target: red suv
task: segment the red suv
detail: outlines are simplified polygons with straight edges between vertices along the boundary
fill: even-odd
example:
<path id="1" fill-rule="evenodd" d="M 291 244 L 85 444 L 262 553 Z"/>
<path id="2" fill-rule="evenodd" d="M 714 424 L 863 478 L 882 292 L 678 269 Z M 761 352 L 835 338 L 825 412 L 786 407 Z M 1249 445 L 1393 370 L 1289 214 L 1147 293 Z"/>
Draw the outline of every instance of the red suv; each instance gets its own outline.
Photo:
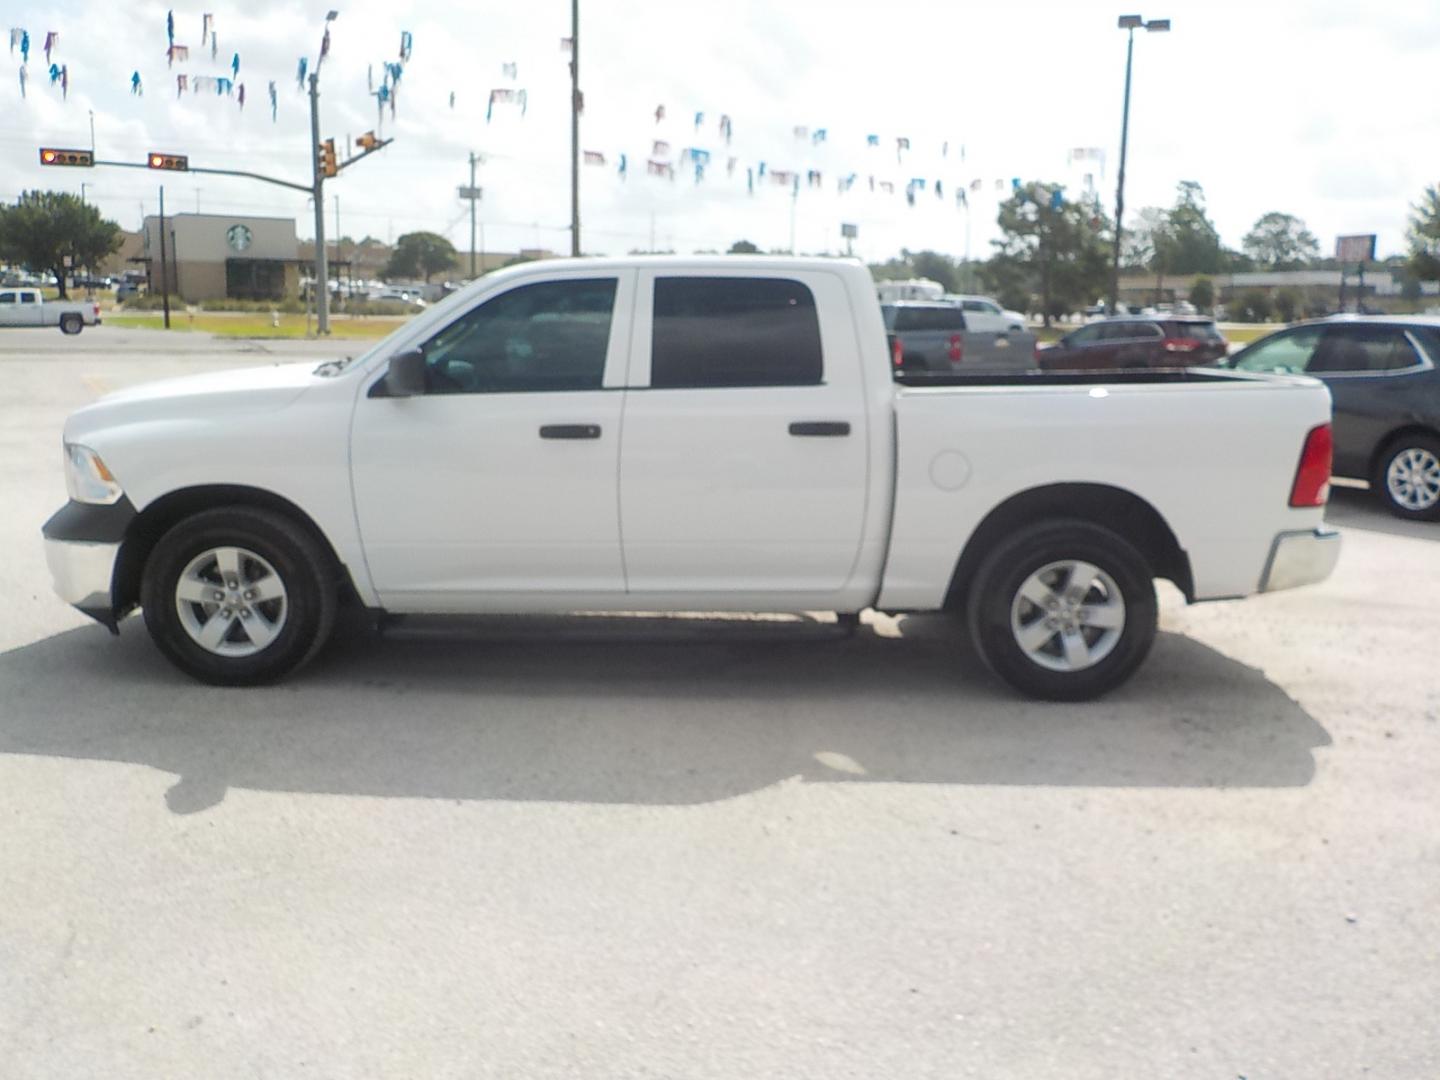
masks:
<path id="1" fill-rule="evenodd" d="M 1156 316 L 1105 319 L 1088 324 L 1068 334 L 1051 347 L 1037 349 L 1036 360 L 1041 370 L 1108 370 L 1132 368 L 1175 368 L 1213 363 L 1228 356 L 1228 344 L 1211 318 Z"/>

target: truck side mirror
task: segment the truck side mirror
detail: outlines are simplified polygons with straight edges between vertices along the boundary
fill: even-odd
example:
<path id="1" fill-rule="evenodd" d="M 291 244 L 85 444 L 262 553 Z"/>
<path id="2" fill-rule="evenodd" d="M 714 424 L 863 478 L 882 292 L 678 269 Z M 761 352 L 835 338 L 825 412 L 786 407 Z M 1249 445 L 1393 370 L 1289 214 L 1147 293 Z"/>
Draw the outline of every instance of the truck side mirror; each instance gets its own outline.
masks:
<path id="1" fill-rule="evenodd" d="M 394 355 L 389 359 L 385 381 L 386 396 L 397 397 L 421 396 L 426 392 L 426 381 L 425 358 L 422 350 L 416 349 Z"/>

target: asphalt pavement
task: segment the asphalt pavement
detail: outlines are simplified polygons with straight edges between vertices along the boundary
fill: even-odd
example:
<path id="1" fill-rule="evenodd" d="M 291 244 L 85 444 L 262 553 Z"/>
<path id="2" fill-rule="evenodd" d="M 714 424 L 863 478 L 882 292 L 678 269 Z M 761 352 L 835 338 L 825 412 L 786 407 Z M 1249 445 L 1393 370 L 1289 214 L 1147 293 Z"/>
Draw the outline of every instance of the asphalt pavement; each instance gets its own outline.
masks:
<path id="1" fill-rule="evenodd" d="M 1440 529 L 1394 522 L 1361 492 L 1337 491 L 1330 512 L 1347 545 L 1336 575 L 1321 587 L 1192 608 L 1166 588 L 1156 651 L 1132 682 L 1102 702 L 1063 707 L 1020 700 L 984 674 L 950 619 L 873 617 L 852 638 L 827 619 L 518 618 L 410 621 L 382 639 L 353 626 L 303 675 L 273 688 L 225 691 L 188 682 L 159 657 L 136 619 L 115 639 L 52 597 L 37 530 L 65 498 L 58 443 L 64 414 L 104 391 L 179 372 L 343 354 L 367 343 L 248 343 L 100 327 L 73 339 L 36 331 L 0 334 L 0 1078 L 18 1080 L 90 1077 L 893 1078 L 1415 1078 L 1439 1076 L 1440 690 L 1435 648 L 1440 589 Z"/>

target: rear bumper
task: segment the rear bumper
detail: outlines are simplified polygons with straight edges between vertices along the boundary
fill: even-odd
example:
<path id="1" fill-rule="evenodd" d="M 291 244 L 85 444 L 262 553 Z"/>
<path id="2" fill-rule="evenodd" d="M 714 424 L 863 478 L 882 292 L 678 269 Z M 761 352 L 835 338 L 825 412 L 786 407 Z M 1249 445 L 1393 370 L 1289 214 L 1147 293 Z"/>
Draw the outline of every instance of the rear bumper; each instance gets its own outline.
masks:
<path id="1" fill-rule="evenodd" d="M 1341 539 L 1338 532 L 1321 528 L 1283 533 L 1276 536 L 1260 583 L 1260 591 L 1265 592 L 1293 588 L 1323 581 L 1330 576 L 1338 560 L 1341 547 Z"/>

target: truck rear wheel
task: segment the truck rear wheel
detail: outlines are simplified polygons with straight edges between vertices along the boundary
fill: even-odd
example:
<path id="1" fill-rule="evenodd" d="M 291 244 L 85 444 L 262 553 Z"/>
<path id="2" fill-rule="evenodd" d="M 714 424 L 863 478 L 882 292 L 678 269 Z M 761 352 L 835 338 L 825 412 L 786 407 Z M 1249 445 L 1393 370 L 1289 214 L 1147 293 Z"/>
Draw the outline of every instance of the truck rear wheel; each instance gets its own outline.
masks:
<path id="1" fill-rule="evenodd" d="M 992 671 L 1024 694 L 1048 700 L 1078 701 L 1096 698 L 1124 682 L 1147 656 L 1156 634 L 1157 610 L 1152 571 L 1143 555 L 1125 539 L 1110 530 L 1085 521 L 1065 519 L 1031 525 L 996 546 L 979 567 L 969 592 L 968 616 L 971 635 L 978 652 Z"/>
<path id="2" fill-rule="evenodd" d="M 67 335 L 75 335 L 80 333 L 83 328 L 83 319 L 81 315 L 74 313 L 66 313 L 61 316 L 59 326 L 62 332 Z"/>
<path id="3" fill-rule="evenodd" d="M 331 557 L 308 532 L 281 514 L 257 508 L 238 506 L 201 512 L 174 525 L 157 543 L 147 561 L 141 584 L 141 600 L 147 629 L 159 649 L 181 670 L 204 682 L 220 685 L 251 685 L 273 681 L 299 668 L 320 651 L 333 630 L 337 604 L 336 576 Z"/>

